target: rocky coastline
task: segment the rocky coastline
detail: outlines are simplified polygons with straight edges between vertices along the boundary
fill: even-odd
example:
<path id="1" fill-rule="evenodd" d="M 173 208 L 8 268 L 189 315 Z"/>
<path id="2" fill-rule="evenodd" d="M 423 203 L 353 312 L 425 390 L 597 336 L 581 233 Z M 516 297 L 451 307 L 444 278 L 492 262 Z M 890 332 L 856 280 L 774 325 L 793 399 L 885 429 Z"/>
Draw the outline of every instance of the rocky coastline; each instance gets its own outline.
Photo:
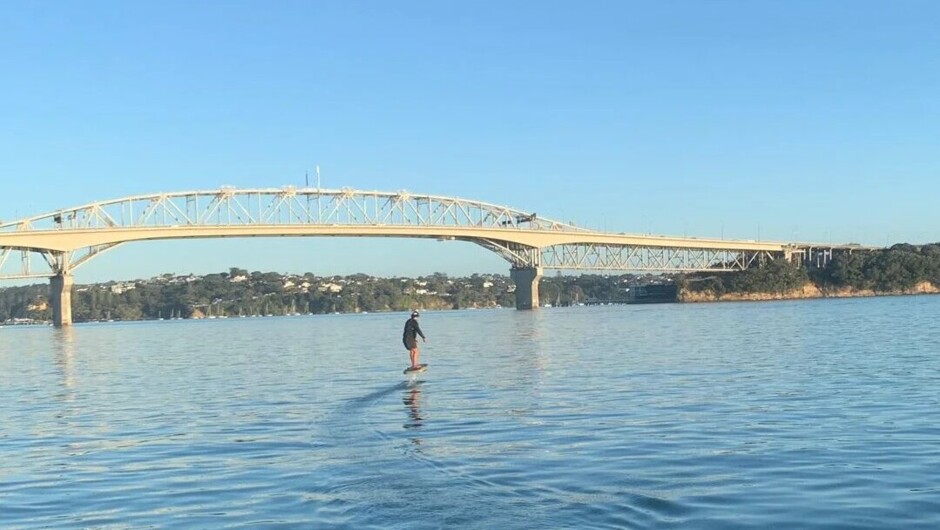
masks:
<path id="1" fill-rule="evenodd" d="M 759 301 L 828 298 L 841 298 L 887 296 L 930 294 L 940 294 L 940 288 L 930 282 L 923 281 L 908 290 L 879 291 L 868 289 L 857 289 L 849 287 L 840 287 L 836 288 L 821 286 L 808 282 L 799 288 L 783 292 L 727 292 L 719 294 L 709 290 L 701 291 L 692 291 L 688 289 L 680 289 L 677 295 L 677 300 L 682 303 L 695 303 L 729 301 Z"/>

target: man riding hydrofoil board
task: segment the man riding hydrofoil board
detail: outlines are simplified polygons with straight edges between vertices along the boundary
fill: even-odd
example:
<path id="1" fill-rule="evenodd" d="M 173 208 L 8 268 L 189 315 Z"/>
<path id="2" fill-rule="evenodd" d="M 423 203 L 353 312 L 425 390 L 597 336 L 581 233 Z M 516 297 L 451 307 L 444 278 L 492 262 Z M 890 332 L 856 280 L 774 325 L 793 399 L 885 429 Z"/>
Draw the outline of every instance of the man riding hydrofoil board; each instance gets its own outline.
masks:
<path id="1" fill-rule="evenodd" d="M 427 343 L 427 338 L 423 333 L 418 322 L 420 315 L 418 311 L 411 312 L 411 318 L 406 321 L 403 334 L 403 344 L 409 352 L 411 365 L 410 370 L 416 370 L 422 367 L 418 364 L 419 357 L 419 353 L 417 337 L 420 336 L 423 342 Z"/>

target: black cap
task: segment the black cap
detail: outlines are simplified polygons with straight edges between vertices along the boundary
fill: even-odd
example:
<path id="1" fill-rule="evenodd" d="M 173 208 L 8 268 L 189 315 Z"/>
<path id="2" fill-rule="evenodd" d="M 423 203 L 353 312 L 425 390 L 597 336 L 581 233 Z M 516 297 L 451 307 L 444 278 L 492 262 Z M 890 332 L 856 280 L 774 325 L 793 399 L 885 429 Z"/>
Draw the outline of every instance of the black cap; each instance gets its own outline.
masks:
<path id="1" fill-rule="evenodd" d="M 413 311 L 411 314 L 412 317 L 418 317 L 420 316 L 418 311 Z"/>

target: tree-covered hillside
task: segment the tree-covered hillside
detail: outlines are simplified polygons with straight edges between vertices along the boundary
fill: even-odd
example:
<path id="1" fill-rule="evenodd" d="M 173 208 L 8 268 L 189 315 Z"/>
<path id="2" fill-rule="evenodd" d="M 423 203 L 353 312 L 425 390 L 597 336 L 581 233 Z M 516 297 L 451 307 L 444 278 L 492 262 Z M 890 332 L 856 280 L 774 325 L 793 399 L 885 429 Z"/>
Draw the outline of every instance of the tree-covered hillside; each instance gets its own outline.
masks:
<path id="1" fill-rule="evenodd" d="M 855 289 L 887 293 L 908 291 L 924 281 L 940 287 L 940 244 L 930 244 L 921 246 L 898 244 L 888 249 L 872 251 L 859 251 L 837 255 L 825 268 L 807 269 L 778 260 L 767 262 L 762 266 L 739 272 L 688 275 L 679 281 L 683 287 L 694 292 L 710 291 L 719 296 L 728 293 L 783 293 L 798 289 L 810 282 L 822 289 Z"/>
<path id="2" fill-rule="evenodd" d="M 292 313 L 310 313 L 404 311 L 415 308 L 444 309 L 514 307 L 514 286 L 507 276 L 474 274 L 468 277 L 452 278 L 439 273 L 417 278 L 378 278 L 362 274 L 322 277 L 309 273 L 297 275 L 232 268 L 227 272 L 202 276 L 178 276 L 169 274 L 150 279 L 74 286 L 72 304 L 74 321 L 127 320 L 220 316 L 281 315 Z M 627 287 L 638 282 L 656 281 L 654 277 L 584 275 L 580 276 L 555 276 L 543 278 L 540 286 L 543 302 L 561 305 L 584 302 L 591 299 L 623 299 Z M 31 286 L 0 289 L 0 322 L 16 319 L 50 320 L 52 312 L 48 302 L 49 288 L 45 283 Z"/>
<path id="3" fill-rule="evenodd" d="M 73 292 L 73 319 L 77 322 L 111 319 L 116 320 L 308 313 L 403 311 L 415 308 L 452 309 L 514 306 L 514 286 L 506 275 L 473 275 L 466 277 L 450 277 L 441 273 L 415 278 L 378 278 L 362 274 L 324 277 L 308 273 L 296 275 L 231 268 L 228 272 L 198 276 L 165 275 L 151 279 L 75 286 Z M 859 251 L 838 256 L 824 268 L 808 270 L 776 259 L 743 272 L 707 273 L 679 276 L 596 275 L 590 274 L 575 276 L 548 275 L 539 283 L 542 304 L 567 305 L 600 300 L 624 300 L 633 287 L 675 280 L 682 288 L 694 292 L 710 292 L 720 296 L 731 293 L 787 293 L 811 283 L 822 289 L 851 289 L 889 293 L 909 290 L 926 281 L 940 288 L 940 243 L 919 246 L 900 244 L 881 251 Z M 16 319 L 51 320 L 48 284 L 0 289 L 0 323 Z"/>

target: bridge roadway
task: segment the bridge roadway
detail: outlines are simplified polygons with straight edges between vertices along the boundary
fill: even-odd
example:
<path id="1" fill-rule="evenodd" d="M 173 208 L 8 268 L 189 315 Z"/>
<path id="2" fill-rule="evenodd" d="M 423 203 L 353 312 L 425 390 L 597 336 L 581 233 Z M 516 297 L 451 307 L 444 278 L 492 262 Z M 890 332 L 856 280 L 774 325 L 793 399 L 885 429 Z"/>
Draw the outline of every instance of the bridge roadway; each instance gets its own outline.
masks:
<path id="1" fill-rule="evenodd" d="M 498 254 L 511 263 L 511 276 L 516 285 L 516 305 L 520 310 L 538 307 L 538 283 L 545 268 L 599 271 L 738 271 L 773 258 L 821 264 L 838 252 L 864 248 L 856 245 L 826 245 L 605 233 L 547 219 L 527 212 L 473 200 L 398 192 L 289 188 L 240 190 L 231 189 L 136 196 L 66 209 L 0 225 L 0 279 L 50 277 L 55 326 L 71 324 L 70 296 L 74 270 L 101 253 L 127 242 L 154 240 L 233 237 L 409 237 L 473 242 Z M 14 252 L 21 253 L 19 273 L 1 273 Z M 30 259 L 40 255 L 50 270 L 36 273 Z"/>
<path id="2" fill-rule="evenodd" d="M 331 225 L 244 225 L 240 226 L 189 226 L 65 229 L 0 233 L 0 247 L 33 251 L 71 252 L 82 248 L 146 240 L 234 237 L 306 236 L 431 238 L 449 240 L 496 240 L 536 248 L 573 244 L 587 244 L 684 249 L 700 249 L 781 253 L 798 249 L 799 245 L 780 243 L 619 234 L 587 231 L 575 232 L 553 232 L 538 230 L 436 226 Z"/>

